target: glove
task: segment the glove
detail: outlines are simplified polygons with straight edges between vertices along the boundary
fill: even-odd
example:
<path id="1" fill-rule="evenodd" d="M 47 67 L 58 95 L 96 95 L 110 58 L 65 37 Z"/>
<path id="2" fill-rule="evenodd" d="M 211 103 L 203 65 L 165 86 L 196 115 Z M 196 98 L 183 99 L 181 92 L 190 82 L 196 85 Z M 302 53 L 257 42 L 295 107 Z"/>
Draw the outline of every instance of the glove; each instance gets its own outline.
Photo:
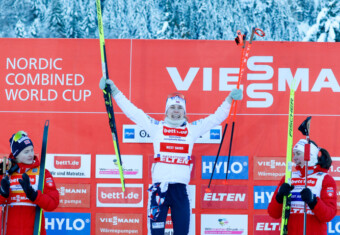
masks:
<path id="1" fill-rule="evenodd" d="M 315 196 L 309 188 L 305 188 L 299 193 L 301 194 L 301 198 L 304 202 L 308 204 L 309 208 L 313 210 L 317 202 L 317 200 Z"/>
<path id="2" fill-rule="evenodd" d="M 8 174 L 11 175 L 15 172 L 17 172 L 19 169 L 19 167 L 17 163 L 15 162 L 13 162 L 11 167 L 8 171 Z"/>
<path id="3" fill-rule="evenodd" d="M 109 85 L 111 92 L 112 97 L 113 97 L 121 91 L 115 86 L 115 85 L 113 81 L 109 79 L 107 79 L 104 77 L 102 77 L 99 84 L 100 89 L 105 89 L 106 85 Z"/>
<path id="4" fill-rule="evenodd" d="M 289 183 L 283 183 L 280 187 L 276 196 L 276 201 L 281 204 L 283 203 L 283 198 L 284 196 L 288 196 L 290 193 L 294 188 L 294 186 L 292 185 L 287 184 Z"/>
<path id="5" fill-rule="evenodd" d="M 22 179 L 19 179 L 19 182 L 23 189 L 28 199 L 34 202 L 38 194 L 38 193 L 31 185 L 29 177 L 25 172 L 22 176 Z"/>
<path id="6" fill-rule="evenodd" d="M 233 90 L 231 91 L 226 99 L 231 105 L 232 101 L 233 100 L 242 100 L 243 98 L 243 90 L 234 88 L 235 89 L 231 89 Z"/>
<path id="7" fill-rule="evenodd" d="M 5 176 L 1 181 L 0 191 L 0 195 L 6 198 L 8 198 L 9 197 L 10 185 L 9 177 L 7 176 Z"/>

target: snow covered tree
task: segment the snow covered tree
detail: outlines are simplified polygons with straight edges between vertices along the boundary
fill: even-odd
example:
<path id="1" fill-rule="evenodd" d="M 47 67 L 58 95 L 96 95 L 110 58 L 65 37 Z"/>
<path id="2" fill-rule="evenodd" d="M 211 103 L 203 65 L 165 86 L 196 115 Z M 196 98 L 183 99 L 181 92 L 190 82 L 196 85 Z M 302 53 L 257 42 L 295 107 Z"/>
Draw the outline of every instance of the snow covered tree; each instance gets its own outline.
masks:
<path id="1" fill-rule="evenodd" d="M 65 35 L 64 30 L 64 5 L 62 1 L 63 0 L 53 0 L 53 1 L 49 3 L 49 6 L 47 16 L 48 14 L 47 20 L 49 31 L 44 33 L 46 38 L 61 38 Z"/>
<path id="2" fill-rule="evenodd" d="M 250 32 L 252 27 L 262 28 L 266 33 L 266 37 L 258 40 L 301 41 L 302 37 L 306 41 L 339 41 L 339 0 L 254 0 L 128 0 L 101 0 L 105 37 L 110 38 L 174 39 L 198 39 L 233 40 L 237 29 Z M 9 37 L 60 38 L 98 38 L 98 31 L 95 0 L 1 0 L 0 5 L 0 37 Z"/>
<path id="3" fill-rule="evenodd" d="M 337 0 L 332 0 L 327 7 L 322 9 L 317 18 L 316 24 L 313 25 L 308 31 L 305 38 L 302 40 L 305 41 L 330 42 L 340 42 L 340 2 L 336 1 Z"/>
<path id="4" fill-rule="evenodd" d="M 16 25 L 15 28 L 15 34 L 17 38 L 26 38 L 27 36 L 25 29 L 25 25 L 20 21 L 22 20 L 19 20 Z"/>

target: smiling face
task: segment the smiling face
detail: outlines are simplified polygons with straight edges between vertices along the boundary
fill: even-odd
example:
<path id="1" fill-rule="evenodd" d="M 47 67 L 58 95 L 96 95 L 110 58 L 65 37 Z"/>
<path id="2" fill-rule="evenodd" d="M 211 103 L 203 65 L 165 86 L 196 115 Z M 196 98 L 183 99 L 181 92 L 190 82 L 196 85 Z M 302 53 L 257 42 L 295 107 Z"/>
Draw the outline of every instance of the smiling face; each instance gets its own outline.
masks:
<path id="1" fill-rule="evenodd" d="M 34 159 L 34 150 L 33 146 L 29 146 L 25 148 L 16 156 L 16 159 L 19 164 L 20 163 L 28 164 L 32 164 Z"/>
<path id="2" fill-rule="evenodd" d="M 180 105 L 176 104 L 172 104 L 168 109 L 166 114 L 168 118 L 170 118 L 172 120 L 180 120 L 184 118 L 185 112 L 184 108 Z"/>
<path id="3" fill-rule="evenodd" d="M 303 152 L 299 150 L 294 149 L 293 152 L 293 156 L 294 154 L 293 160 L 297 166 L 303 167 L 305 163 L 304 160 L 304 152 Z"/>

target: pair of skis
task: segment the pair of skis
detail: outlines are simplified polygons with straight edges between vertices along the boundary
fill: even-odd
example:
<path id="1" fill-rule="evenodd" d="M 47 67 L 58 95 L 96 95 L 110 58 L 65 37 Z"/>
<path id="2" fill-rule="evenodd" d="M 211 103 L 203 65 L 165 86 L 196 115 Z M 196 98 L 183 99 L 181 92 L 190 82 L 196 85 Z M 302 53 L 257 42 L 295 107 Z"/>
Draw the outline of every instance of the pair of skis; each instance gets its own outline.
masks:
<path id="1" fill-rule="evenodd" d="M 286 162 L 285 179 L 285 183 L 287 183 L 291 185 L 292 171 L 292 158 L 293 138 L 293 134 L 294 112 L 294 108 L 295 86 L 294 79 L 293 81 L 290 88 L 289 110 L 288 125 L 287 143 L 286 156 Z M 291 193 L 287 196 L 284 196 L 283 203 L 281 222 L 281 226 L 280 235 L 286 235 L 288 232 L 288 221 L 290 213 L 291 205 L 291 198 L 292 194 Z"/>
<path id="2" fill-rule="evenodd" d="M 286 163 L 285 178 L 285 182 L 291 185 L 292 173 L 292 160 L 293 138 L 294 109 L 295 85 L 295 80 L 293 80 L 290 87 L 289 112 L 288 125 L 287 142 Z M 307 117 L 301 124 L 298 129 L 302 134 L 306 136 L 307 142 L 304 147 L 305 148 L 304 152 L 305 168 L 305 188 L 307 188 L 308 164 L 309 159 L 310 161 L 310 140 L 309 136 L 310 124 L 311 117 Z M 280 235 L 288 235 L 288 222 L 290 214 L 291 206 L 291 198 L 292 194 L 291 193 L 287 196 L 284 196 L 282 211 L 281 224 Z M 307 214 L 306 202 L 304 205 L 304 234 L 306 234 Z"/>
<path id="3" fill-rule="evenodd" d="M 257 28 L 252 28 L 252 31 L 250 39 L 248 44 L 246 48 L 246 34 L 242 34 L 240 30 L 237 31 L 237 36 L 235 39 L 235 41 L 237 45 L 242 47 L 240 67 L 238 79 L 237 84 L 237 89 L 239 89 L 241 80 L 243 76 L 245 69 L 246 64 L 248 60 L 251 47 L 253 39 L 255 35 L 255 34 L 261 37 L 265 37 L 265 34 L 261 29 Z M 215 160 L 212 173 L 209 182 L 208 186 L 206 190 L 208 192 L 210 192 L 210 188 L 212 180 L 220 152 L 228 125 L 231 115 L 232 112 L 233 114 L 233 119 L 229 147 L 227 163 L 226 176 L 226 181 L 228 177 L 229 166 L 232 146 L 233 136 L 235 126 L 236 114 L 237 105 L 237 101 L 233 100 L 232 101 L 231 108 L 230 108 L 226 123 L 224 127 L 224 128 L 221 140 L 217 154 Z"/>
<path id="4" fill-rule="evenodd" d="M 39 190 L 43 193 L 44 188 L 45 176 L 46 154 L 47 146 L 48 134 L 49 124 L 49 120 L 46 120 L 44 127 L 41 153 L 40 166 L 39 173 L 38 190 Z M 35 221 L 34 226 L 34 230 L 33 235 L 40 235 L 41 231 L 42 214 L 42 210 L 37 204 L 36 206 Z"/>
<path id="5" fill-rule="evenodd" d="M 119 148 L 117 131 L 113 108 L 111 95 L 111 91 L 110 87 L 106 85 L 105 89 L 103 90 L 105 103 L 106 108 L 109 120 L 109 124 L 111 131 L 116 157 L 117 158 L 113 161 L 118 167 L 119 172 L 121 181 L 122 191 L 125 192 L 125 182 L 124 177 L 121 157 Z M 97 15 L 98 19 L 98 23 L 100 42 L 101 59 L 102 67 L 102 72 L 103 76 L 107 79 L 109 79 L 107 63 L 106 62 L 105 38 L 104 35 L 102 16 L 100 0 L 96 0 Z"/>

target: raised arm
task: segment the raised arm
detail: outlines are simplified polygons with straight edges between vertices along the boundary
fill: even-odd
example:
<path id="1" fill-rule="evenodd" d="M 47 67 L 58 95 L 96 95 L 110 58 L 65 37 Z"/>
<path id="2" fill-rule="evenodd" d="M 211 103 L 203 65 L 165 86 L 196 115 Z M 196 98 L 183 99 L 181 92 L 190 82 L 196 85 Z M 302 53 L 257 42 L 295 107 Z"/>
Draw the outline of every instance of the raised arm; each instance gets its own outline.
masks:
<path id="1" fill-rule="evenodd" d="M 233 89 L 228 96 L 217 109 L 214 114 L 212 114 L 207 117 L 203 119 L 198 120 L 192 123 L 195 127 L 195 125 L 199 128 L 195 128 L 197 131 L 196 135 L 198 137 L 202 135 L 208 131 L 216 126 L 221 124 L 227 117 L 229 113 L 231 106 L 232 100 L 242 100 L 243 96 L 242 91 L 241 89 Z"/>
<path id="2" fill-rule="evenodd" d="M 152 128 L 152 124 L 156 122 L 157 121 L 152 118 L 143 112 L 145 111 L 138 108 L 127 99 L 123 94 L 115 85 L 113 81 L 109 79 L 102 78 L 99 85 L 101 89 L 105 89 L 105 84 L 109 85 L 111 89 L 111 94 L 117 104 L 123 112 L 128 118 L 139 126 L 147 130 L 149 130 Z"/>

